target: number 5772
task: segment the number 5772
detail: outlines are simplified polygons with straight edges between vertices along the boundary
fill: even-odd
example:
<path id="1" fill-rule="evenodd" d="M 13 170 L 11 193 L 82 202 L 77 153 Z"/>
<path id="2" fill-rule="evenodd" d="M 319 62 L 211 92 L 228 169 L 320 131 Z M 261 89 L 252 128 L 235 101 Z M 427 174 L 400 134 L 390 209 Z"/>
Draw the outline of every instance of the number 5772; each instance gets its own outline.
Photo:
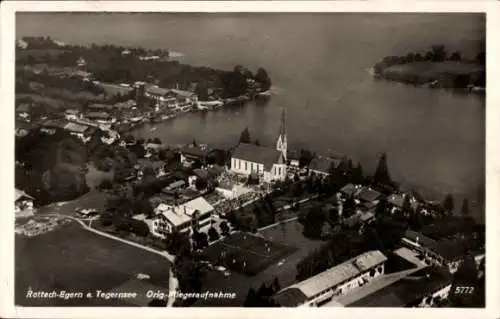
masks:
<path id="1" fill-rule="evenodd" d="M 474 290 L 474 287 L 470 286 L 457 286 L 455 289 L 455 294 L 472 294 Z"/>

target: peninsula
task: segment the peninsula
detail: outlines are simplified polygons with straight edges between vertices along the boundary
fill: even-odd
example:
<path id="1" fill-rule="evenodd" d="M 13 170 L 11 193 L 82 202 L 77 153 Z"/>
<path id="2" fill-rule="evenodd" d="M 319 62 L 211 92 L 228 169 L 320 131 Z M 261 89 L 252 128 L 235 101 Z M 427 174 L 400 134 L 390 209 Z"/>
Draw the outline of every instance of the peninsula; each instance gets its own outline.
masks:
<path id="1" fill-rule="evenodd" d="M 447 53 L 444 45 L 433 45 L 431 49 L 424 54 L 411 52 L 404 56 L 387 56 L 380 62 L 373 66 L 372 72 L 375 77 L 417 86 L 425 85 L 431 88 L 439 88 L 459 90 L 470 92 L 481 93 L 485 93 L 485 53 L 481 52 L 473 59 L 466 59 L 462 57 L 460 52 Z"/>

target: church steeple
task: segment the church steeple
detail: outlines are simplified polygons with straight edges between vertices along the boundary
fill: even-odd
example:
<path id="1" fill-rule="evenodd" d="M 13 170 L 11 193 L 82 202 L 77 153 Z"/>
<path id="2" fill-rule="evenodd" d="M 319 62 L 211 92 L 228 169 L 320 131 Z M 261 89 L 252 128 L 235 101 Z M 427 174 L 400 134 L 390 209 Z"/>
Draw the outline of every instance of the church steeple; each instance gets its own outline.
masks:
<path id="1" fill-rule="evenodd" d="M 279 135 L 277 140 L 276 149 L 281 152 L 282 152 L 283 156 L 283 158 L 286 162 L 287 154 L 287 142 L 286 127 L 285 114 L 285 110 L 283 107 L 282 111 L 280 128 Z"/>

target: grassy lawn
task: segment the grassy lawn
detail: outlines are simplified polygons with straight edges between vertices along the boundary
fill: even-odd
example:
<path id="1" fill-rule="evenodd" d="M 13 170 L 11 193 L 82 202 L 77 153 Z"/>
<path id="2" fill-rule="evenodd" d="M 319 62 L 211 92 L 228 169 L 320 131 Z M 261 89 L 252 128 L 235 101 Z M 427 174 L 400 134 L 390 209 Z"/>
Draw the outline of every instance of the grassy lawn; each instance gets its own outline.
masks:
<path id="1" fill-rule="evenodd" d="M 209 273 L 203 280 L 203 290 L 227 292 L 232 293 L 236 293 L 236 299 L 216 299 L 198 300 L 194 306 L 203 307 L 211 306 L 228 307 L 235 307 L 242 306 L 246 298 L 249 288 L 258 289 L 263 282 L 271 281 L 276 277 L 278 277 L 281 287 L 286 287 L 296 282 L 296 266 L 298 262 L 304 258 L 307 254 L 321 246 L 323 242 L 310 240 L 306 238 L 302 235 L 302 225 L 297 222 L 289 222 L 260 232 L 265 238 L 273 242 L 297 248 L 294 253 L 286 257 L 284 264 L 278 265 L 279 260 L 272 264 L 264 270 L 252 277 L 248 277 L 242 274 L 234 272 L 228 277 L 226 277 L 218 271 Z"/>
<path id="2" fill-rule="evenodd" d="M 131 306 L 144 304 L 144 293 L 150 289 L 167 291 L 169 276 L 169 262 L 162 257 L 148 252 L 95 234 L 81 229 L 79 225 L 72 223 L 67 226 L 49 233 L 32 238 L 26 238 L 16 235 L 15 258 L 15 304 L 25 306 Z M 40 299 L 26 298 L 26 292 L 30 286 L 33 291 L 59 291 L 93 293 L 98 289 L 104 292 L 115 291 L 124 291 L 122 287 L 127 287 L 128 292 L 134 292 L 138 293 L 137 300 L 130 299 L 128 303 L 112 299 L 108 300 L 96 298 L 90 299 Z M 139 273 L 149 274 L 150 280 L 138 282 L 135 277 Z"/>
<path id="3" fill-rule="evenodd" d="M 71 201 L 60 203 L 53 203 L 49 205 L 42 207 L 38 208 L 38 214 L 55 213 L 66 215 L 74 215 L 75 208 L 91 208 L 96 210 L 101 211 L 105 209 L 106 201 L 111 195 L 103 192 L 91 190 L 87 193 L 76 199 Z"/>

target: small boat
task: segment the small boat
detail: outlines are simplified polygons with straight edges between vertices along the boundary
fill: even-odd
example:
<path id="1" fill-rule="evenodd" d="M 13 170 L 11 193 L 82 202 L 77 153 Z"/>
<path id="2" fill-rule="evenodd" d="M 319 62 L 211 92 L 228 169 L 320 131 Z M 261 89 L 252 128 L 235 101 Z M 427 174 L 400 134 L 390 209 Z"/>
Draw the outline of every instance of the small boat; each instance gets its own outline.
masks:
<path id="1" fill-rule="evenodd" d="M 149 130 L 152 131 L 158 130 L 157 129 L 157 127 L 153 127 Z"/>

